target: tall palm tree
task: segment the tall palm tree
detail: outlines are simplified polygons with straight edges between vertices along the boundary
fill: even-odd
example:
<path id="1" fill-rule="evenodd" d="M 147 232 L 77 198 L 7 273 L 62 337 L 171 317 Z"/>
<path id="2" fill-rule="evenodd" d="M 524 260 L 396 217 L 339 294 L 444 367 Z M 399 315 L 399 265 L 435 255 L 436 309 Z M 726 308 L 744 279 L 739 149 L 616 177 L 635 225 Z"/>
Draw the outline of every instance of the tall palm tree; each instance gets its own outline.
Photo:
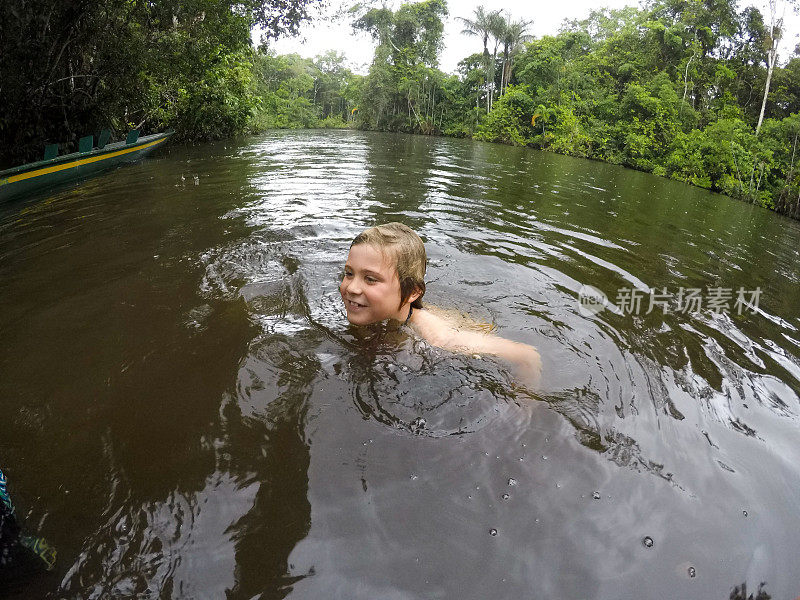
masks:
<path id="1" fill-rule="evenodd" d="M 491 11 L 487 13 L 483 6 L 478 6 L 474 12 L 475 18 L 471 19 L 460 17 L 456 18 L 463 23 L 465 27 L 462 31 L 462 34 L 476 36 L 482 38 L 484 51 L 484 57 L 488 58 L 489 54 L 488 49 L 488 41 L 491 31 L 491 22 L 492 16 L 500 11 Z"/>
<path id="2" fill-rule="evenodd" d="M 488 73 L 489 79 L 489 83 L 488 88 L 489 96 L 487 112 L 491 110 L 493 102 L 493 95 L 495 87 L 495 73 L 498 48 L 504 37 L 506 29 L 506 19 L 502 16 L 501 11 L 497 10 L 490 14 L 489 23 L 490 33 L 494 40 L 494 47 L 490 63 L 490 68 Z"/>
<path id="3" fill-rule="evenodd" d="M 489 52 L 488 45 L 489 39 L 496 25 L 496 21 L 501 11 L 491 11 L 487 12 L 483 6 L 478 6 L 475 10 L 473 19 L 457 17 L 465 26 L 461 34 L 476 36 L 482 39 L 483 45 L 483 54 L 485 73 L 485 81 L 487 96 L 487 113 L 490 106 L 489 93 L 491 56 Z"/>
<path id="4" fill-rule="evenodd" d="M 523 44 L 532 40 L 533 36 L 526 33 L 528 28 L 534 21 L 522 19 L 518 21 L 512 21 L 510 16 L 506 18 L 503 39 L 504 48 L 503 51 L 503 70 L 501 80 L 501 96 L 510 81 L 514 58 L 519 52 Z"/>

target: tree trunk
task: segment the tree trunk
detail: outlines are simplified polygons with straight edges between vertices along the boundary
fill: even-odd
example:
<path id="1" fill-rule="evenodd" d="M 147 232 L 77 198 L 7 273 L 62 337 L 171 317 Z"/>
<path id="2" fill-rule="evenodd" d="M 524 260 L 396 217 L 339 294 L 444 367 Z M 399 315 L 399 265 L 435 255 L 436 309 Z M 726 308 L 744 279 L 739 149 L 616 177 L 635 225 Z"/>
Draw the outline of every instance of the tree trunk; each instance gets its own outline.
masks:
<path id="1" fill-rule="evenodd" d="M 490 86 L 490 55 L 488 51 L 488 33 L 485 33 L 483 38 L 484 46 L 484 53 L 483 53 L 485 65 L 485 84 L 487 107 L 487 115 L 490 110 L 490 96 L 489 92 Z"/>
<path id="2" fill-rule="evenodd" d="M 500 96 L 503 95 L 506 83 L 506 72 L 507 66 L 509 59 L 509 43 L 504 43 L 503 56 L 503 64 L 501 76 Z"/>
<path id="3" fill-rule="evenodd" d="M 684 89 L 683 100 L 685 101 L 687 95 L 688 89 L 688 73 L 689 67 L 692 61 L 695 57 L 696 56 L 692 55 L 687 63 L 686 70 L 685 68 Z"/>
<path id="4" fill-rule="evenodd" d="M 776 42 L 773 40 L 773 47 L 770 49 L 768 57 L 768 71 L 763 99 L 757 126 L 756 128 L 755 135 L 758 136 L 762 125 L 768 96 L 774 67 L 777 56 L 777 51 Z"/>
<path id="5" fill-rule="evenodd" d="M 777 60 L 777 51 L 778 39 L 775 38 L 776 29 L 781 29 L 783 24 L 783 17 L 776 20 L 776 16 L 778 0 L 769 0 L 770 18 L 770 36 L 771 46 L 768 55 L 768 70 L 763 99 L 758 122 L 755 133 L 758 137 L 762 125 L 774 67 Z"/>
<path id="6" fill-rule="evenodd" d="M 490 96 L 489 106 L 489 110 L 491 110 L 493 102 L 493 95 L 492 93 L 494 88 L 495 72 L 496 65 L 497 47 L 497 42 L 495 42 L 494 53 L 493 51 L 491 66 Z"/>
<path id="7" fill-rule="evenodd" d="M 800 193 L 798 193 L 797 201 L 796 202 L 793 217 L 797 219 L 800 219 Z"/>

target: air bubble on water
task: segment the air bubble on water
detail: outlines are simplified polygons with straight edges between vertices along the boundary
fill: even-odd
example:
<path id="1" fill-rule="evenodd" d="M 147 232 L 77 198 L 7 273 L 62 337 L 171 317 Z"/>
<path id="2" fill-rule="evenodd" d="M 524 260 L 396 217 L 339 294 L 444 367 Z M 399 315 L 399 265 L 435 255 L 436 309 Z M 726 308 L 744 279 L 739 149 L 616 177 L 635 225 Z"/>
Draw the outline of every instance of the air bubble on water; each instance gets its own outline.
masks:
<path id="1" fill-rule="evenodd" d="M 546 460 L 549 458 L 545 455 L 542 455 L 542 460 Z"/>
<path id="2" fill-rule="evenodd" d="M 410 477 L 411 480 L 416 480 L 418 479 L 418 475 L 414 474 L 413 473 Z"/>
<path id="3" fill-rule="evenodd" d="M 510 496 L 509 495 L 508 493 L 505 493 L 501 496 L 503 500 L 508 500 Z"/>
<path id="4" fill-rule="evenodd" d="M 535 521 L 535 523 L 539 523 L 539 518 L 536 518 Z"/>
<path id="5" fill-rule="evenodd" d="M 559 488 L 561 488 L 561 484 L 560 483 L 556 483 L 556 487 Z"/>
<path id="6" fill-rule="evenodd" d="M 484 456 L 489 456 L 489 453 L 487 452 L 483 453 L 486 455 Z"/>
<path id="7" fill-rule="evenodd" d="M 525 442 L 524 444 L 523 442 L 522 447 L 525 448 L 526 446 Z"/>
<path id="8" fill-rule="evenodd" d="M 748 516 L 748 512 L 747 510 L 743 510 L 742 513 L 744 517 L 747 517 Z"/>
<path id="9" fill-rule="evenodd" d="M 511 486 L 516 486 L 517 484 L 517 483 L 516 479 L 513 478 L 509 478 L 508 481 L 508 485 Z"/>
<path id="10" fill-rule="evenodd" d="M 409 369 L 408 366 L 404 365 L 402 365 L 401 368 L 402 371 L 407 372 L 408 372 Z"/>
<path id="11" fill-rule="evenodd" d="M 520 457 L 519 460 L 520 462 L 524 461 L 524 457 Z"/>
<path id="12" fill-rule="evenodd" d="M 469 499 L 472 499 L 472 496 L 470 495 L 469 494 L 467 498 Z"/>
<path id="13" fill-rule="evenodd" d="M 117 532 L 123 535 L 127 535 L 129 531 L 129 524 L 127 516 L 123 516 L 117 524 L 116 528 Z"/>
<path id="14" fill-rule="evenodd" d="M 649 548 L 653 547 L 654 543 L 654 540 L 649 536 L 647 536 L 643 538 L 642 542 L 645 547 Z"/>
<path id="15" fill-rule="evenodd" d="M 489 530 L 490 535 L 492 536 L 496 536 L 498 532 L 497 533 L 497 529 L 493 528 Z"/>
<path id="16" fill-rule="evenodd" d="M 695 578 L 696 576 L 696 571 L 695 567 L 691 566 L 688 569 L 688 576 L 691 578 Z"/>
<path id="17" fill-rule="evenodd" d="M 592 495 L 593 499 L 598 500 L 601 498 L 601 495 L 599 491 L 595 491 Z"/>

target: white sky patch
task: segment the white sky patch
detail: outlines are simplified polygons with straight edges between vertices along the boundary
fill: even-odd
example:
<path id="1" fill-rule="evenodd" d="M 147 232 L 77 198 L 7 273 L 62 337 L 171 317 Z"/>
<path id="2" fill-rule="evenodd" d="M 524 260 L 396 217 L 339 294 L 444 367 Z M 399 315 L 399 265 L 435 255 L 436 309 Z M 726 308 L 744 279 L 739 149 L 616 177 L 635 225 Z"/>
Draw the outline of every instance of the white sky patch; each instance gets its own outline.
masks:
<path id="1" fill-rule="evenodd" d="M 493 3 L 486 0 L 449 0 L 449 14 L 445 21 L 444 38 L 444 49 L 440 56 L 440 69 L 453 74 L 459 61 L 473 53 L 482 51 L 482 41 L 475 37 L 462 34 L 463 25 L 456 17 L 472 18 L 476 6 L 482 5 L 489 9 L 503 9 L 515 19 L 533 20 L 529 32 L 536 37 L 556 34 L 564 20 L 585 19 L 592 9 L 603 7 L 617 9 L 627 6 L 639 6 L 637 0 L 605 0 L 600 3 L 590 0 L 569 0 L 561 2 L 544 2 L 540 0 L 505 0 L 501 3 Z M 283 38 L 271 44 L 278 54 L 296 53 L 304 57 L 311 58 L 331 50 L 344 54 L 354 71 L 365 75 L 372 60 L 375 45 L 368 35 L 354 32 L 348 20 L 332 20 L 316 18 L 313 23 L 303 26 L 297 38 Z M 787 8 L 785 16 L 786 30 L 779 54 L 779 63 L 784 63 L 800 39 L 796 32 L 800 30 L 800 17 Z M 324 15 L 331 16 L 341 6 L 347 7 L 357 2 L 338 2 L 334 0 Z M 761 9 L 767 23 L 770 17 L 765 2 L 740 3 L 740 7 L 754 4 Z M 402 2 L 387 0 L 386 5 L 396 10 Z M 259 33 L 253 32 L 254 41 L 258 43 Z"/>

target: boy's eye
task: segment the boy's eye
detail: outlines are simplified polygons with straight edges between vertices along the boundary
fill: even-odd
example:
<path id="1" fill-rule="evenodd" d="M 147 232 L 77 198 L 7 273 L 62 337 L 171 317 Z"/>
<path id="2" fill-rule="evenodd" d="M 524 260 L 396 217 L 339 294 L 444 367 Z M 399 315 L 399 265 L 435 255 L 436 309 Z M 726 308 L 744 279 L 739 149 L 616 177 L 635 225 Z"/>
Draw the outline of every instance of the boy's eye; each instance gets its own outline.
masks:
<path id="1" fill-rule="evenodd" d="M 374 283 L 378 281 L 375 277 L 370 276 L 366 276 L 365 279 L 366 281 L 370 283 Z"/>

